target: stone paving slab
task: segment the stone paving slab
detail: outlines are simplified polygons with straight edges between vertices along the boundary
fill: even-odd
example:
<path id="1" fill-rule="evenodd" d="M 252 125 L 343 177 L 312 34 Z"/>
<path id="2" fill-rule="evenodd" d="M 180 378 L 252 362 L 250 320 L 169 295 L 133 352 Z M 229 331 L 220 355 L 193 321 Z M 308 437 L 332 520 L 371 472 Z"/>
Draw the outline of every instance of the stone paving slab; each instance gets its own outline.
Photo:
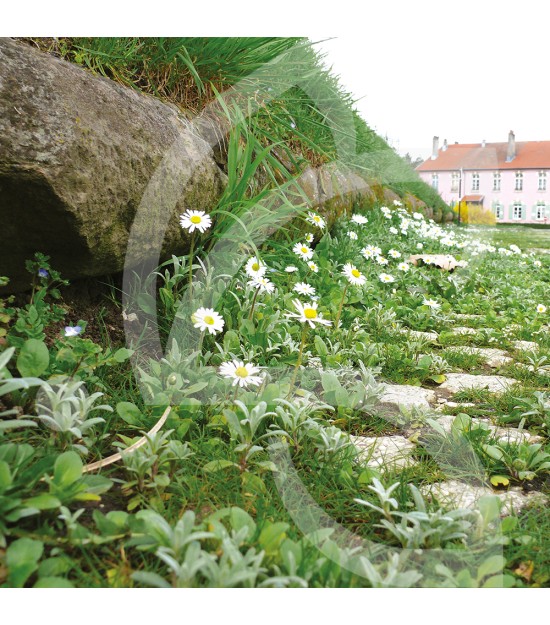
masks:
<path id="1" fill-rule="evenodd" d="M 513 344 L 514 348 L 519 351 L 539 351 L 539 346 L 536 342 L 530 341 L 516 340 Z"/>
<path id="2" fill-rule="evenodd" d="M 452 334 L 459 335 L 474 335 L 479 331 L 473 328 L 460 326 L 452 329 Z"/>
<path id="3" fill-rule="evenodd" d="M 421 491 L 424 495 L 436 498 L 442 505 L 455 507 L 475 509 L 480 498 L 489 495 L 496 495 L 503 503 L 500 516 L 505 516 L 519 513 L 525 506 L 537 503 L 543 504 L 547 502 L 547 497 L 541 493 L 536 491 L 524 493 L 521 487 L 513 487 L 504 492 L 496 492 L 486 486 L 474 486 L 458 480 L 450 480 L 422 487 Z"/>
<path id="4" fill-rule="evenodd" d="M 447 351 L 463 353 L 482 356 L 484 358 L 487 365 L 493 368 L 497 368 L 510 363 L 514 360 L 503 350 L 492 348 L 484 348 L 469 346 L 451 346 L 446 348 Z"/>
<path id="5" fill-rule="evenodd" d="M 488 419 L 472 417 L 472 426 L 486 426 L 494 437 L 501 442 L 518 444 L 523 443 L 535 443 L 543 441 L 542 437 L 532 434 L 525 430 L 521 430 L 517 428 L 496 426 L 491 423 Z M 443 415 L 437 418 L 438 424 L 447 432 L 451 431 L 453 421 L 456 417 L 452 415 Z"/>
<path id="6" fill-rule="evenodd" d="M 387 466 L 405 468 L 413 465 L 417 461 L 410 455 L 415 446 L 414 444 L 404 437 L 396 435 L 397 436 L 365 437 L 350 436 L 351 442 L 355 445 L 358 450 L 358 461 L 365 463 L 368 467 L 378 468 L 382 466 Z"/>
<path id="7" fill-rule="evenodd" d="M 402 334 L 406 334 L 411 336 L 412 338 L 423 339 L 429 342 L 438 342 L 438 333 L 434 332 L 427 332 L 423 331 L 411 330 L 403 327 L 400 331 Z"/>
<path id="8" fill-rule="evenodd" d="M 378 412 L 382 414 L 399 414 L 399 407 L 402 406 L 409 410 L 415 407 L 420 409 L 427 410 L 430 408 L 430 404 L 436 401 L 436 392 L 416 386 L 408 385 L 402 385 L 386 384 L 385 389 L 375 409 Z"/>
<path id="9" fill-rule="evenodd" d="M 455 393 L 463 390 L 474 389 L 487 389 L 492 392 L 496 393 L 503 392 L 517 382 L 516 380 L 503 376 L 496 375 L 492 376 L 467 374 L 461 373 L 447 373 L 445 382 L 439 386 L 439 389 L 446 390 Z"/>

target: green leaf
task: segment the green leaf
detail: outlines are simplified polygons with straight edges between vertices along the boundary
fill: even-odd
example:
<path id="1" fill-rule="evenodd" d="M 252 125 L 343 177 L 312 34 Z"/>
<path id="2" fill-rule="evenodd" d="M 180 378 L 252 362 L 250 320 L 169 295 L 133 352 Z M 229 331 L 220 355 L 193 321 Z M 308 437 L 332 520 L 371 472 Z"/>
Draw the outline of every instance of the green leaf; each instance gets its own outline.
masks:
<path id="1" fill-rule="evenodd" d="M 483 451 L 490 457 L 498 461 L 503 460 L 505 456 L 504 452 L 498 447 L 494 445 L 490 445 L 484 444 L 482 447 Z"/>
<path id="2" fill-rule="evenodd" d="M 438 375 L 435 375 L 430 378 L 433 381 L 438 384 L 442 384 L 446 380 L 446 376 L 442 374 Z"/>
<path id="3" fill-rule="evenodd" d="M 209 462 L 203 466 L 203 471 L 211 473 L 216 472 L 224 469 L 230 467 L 235 467 L 239 466 L 235 463 L 227 460 L 216 460 Z"/>
<path id="4" fill-rule="evenodd" d="M 152 316 L 156 315 L 156 299 L 151 295 L 147 293 L 140 293 L 137 298 L 137 303 L 140 309 L 147 314 L 152 315 Z"/>
<path id="5" fill-rule="evenodd" d="M 274 523 L 267 523 L 261 531 L 258 541 L 260 546 L 265 550 L 267 555 L 272 555 L 278 551 L 280 545 L 287 536 L 286 532 L 290 526 L 286 523 L 282 522 L 276 522 Z"/>
<path id="6" fill-rule="evenodd" d="M 125 361 L 131 357 L 135 351 L 127 348 L 119 348 L 113 355 L 113 359 L 117 362 L 121 363 Z"/>
<path id="7" fill-rule="evenodd" d="M 58 577 L 42 577 L 35 583 L 34 588 L 74 588 L 74 585 L 68 580 L 64 578 Z"/>
<path id="8" fill-rule="evenodd" d="M 63 489 L 69 486 L 78 480 L 82 476 L 83 464 L 79 455 L 73 451 L 62 453 L 56 460 L 54 466 L 54 472 L 53 483 L 59 488 Z"/>
<path id="9" fill-rule="evenodd" d="M 143 571 L 139 571 L 132 574 L 132 579 L 137 582 L 146 586 L 156 587 L 161 588 L 171 588 L 170 584 L 166 580 L 156 573 Z"/>
<path id="10" fill-rule="evenodd" d="M 506 565 L 506 560 L 503 556 L 499 555 L 495 555 L 487 559 L 480 565 L 478 569 L 477 576 L 478 581 L 480 581 L 484 578 L 493 575 L 501 573 Z"/>
<path id="11" fill-rule="evenodd" d="M 4 492 L 8 488 L 11 486 L 13 480 L 12 479 L 11 472 L 9 466 L 6 461 L 0 460 L 0 493 Z"/>
<path id="12" fill-rule="evenodd" d="M 29 339 L 24 343 L 17 360 L 17 368 L 20 374 L 24 377 L 35 377 L 39 376 L 47 370 L 50 358 L 48 348 L 44 342 L 36 339 Z"/>
<path id="13" fill-rule="evenodd" d="M 493 475 L 490 479 L 490 483 L 495 487 L 505 487 L 509 486 L 510 482 L 508 477 L 500 475 Z"/>
<path id="14" fill-rule="evenodd" d="M 247 527 L 248 531 L 247 535 L 247 539 L 249 539 L 253 536 L 256 529 L 256 524 L 252 517 L 245 511 L 240 508 L 236 507 L 232 507 L 230 511 L 230 520 L 232 528 L 239 532 L 243 527 Z"/>
<path id="15" fill-rule="evenodd" d="M 5 558 L 8 570 L 8 582 L 11 587 L 21 588 L 38 567 L 38 562 L 42 555 L 44 548 L 42 541 L 33 540 L 28 538 L 22 538 L 11 543 L 7 550 Z"/>
<path id="16" fill-rule="evenodd" d="M 58 508 L 61 504 L 60 500 L 52 495 L 45 493 L 25 500 L 25 505 L 31 507 L 37 508 L 39 510 L 48 510 Z"/>
<path id="17" fill-rule="evenodd" d="M 116 406 L 116 410 L 119 416 L 128 424 L 137 426 L 143 424 L 144 418 L 140 409 L 134 404 L 130 402 L 118 402 Z"/>
<path id="18" fill-rule="evenodd" d="M 328 354 L 328 348 L 326 344 L 319 335 L 315 335 L 314 340 L 314 344 L 317 352 L 320 357 L 326 357 Z"/>

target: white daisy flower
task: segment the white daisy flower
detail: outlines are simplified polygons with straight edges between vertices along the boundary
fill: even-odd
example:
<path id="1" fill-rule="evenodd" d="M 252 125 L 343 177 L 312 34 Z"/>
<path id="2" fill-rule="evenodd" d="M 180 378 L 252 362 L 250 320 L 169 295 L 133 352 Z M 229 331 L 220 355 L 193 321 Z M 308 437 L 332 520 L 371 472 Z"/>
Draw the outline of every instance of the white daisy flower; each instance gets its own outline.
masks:
<path id="1" fill-rule="evenodd" d="M 260 292 L 264 292 L 271 293 L 275 290 L 275 285 L 268 279 L 262 276 L 257 277 L 252 279 L 253 280 L 248 281 L 248 285 L 254 288 L 258 288 Z"/>
<path id="2" fill-rule="evenodd" d="M 390 249 L 388 253 L 392 258 L 396 259 L 401 257 L 401 253 L 399 251 L 392 249 Z"/>
<path id="3" fill-rule="evenodd" d="M 308 214 L 308 218 L 306 218 L 307 221 L 312 224 L 319 227 L 321 229 L 325 227 L 326 223 L 324 219 L 315 213 L 310 211 Z"/>
<path id="4" fill-rule="evenodd" d="M 245 363 L 242 361 L 234 360 L 232 361 L 223 363 L 219 368 L 219 374 L 228 379 L 232 379 L 232 386 L 246 387 L 250 385 L 255 386 L 259 386 L 263 381 L 263 377 L 255 374 L 260 373 L 260 368 L 250 363 Z"/>
<path id="5" fill-rule="evenodd" d="M 305 241 L 308 243 L 312 243 L 314 240 L 314 235 L 311 233 L 307 233 L 305 237 Z"/>
<path id="6" fill-rule="evenodd" d="M 299 270 L 298 269 L 296 266 L 290 265 L 285 268 L 285 272 L 289 273 L 293 273 Z"/>
<path id="7" fill-rule="evenodd" d="M 265 264 L 255 256 L 249 259 L 246 264 L 245 269 L 246 274 L 250 277 L 253 278 L 261 277 L 265 275 L 267 268 Z"/>
<path id="8" fill-rule="evenodd" d="M 398 270 L 405 272 L 409 271 L 410 267 L 408 263 L 404 262 L 398 264 Z"/>
<path id="9" fill-rule="evenodd" d="M 322 318 L 322 314 L 317 312 L 317 302 L 312 302 L 303 304 L 298 300 L 293 300 L 293 303 L 298 313 L 286 313 L 287 317 L 292 317 L 297 319 L 303 323 L 308 323 L 312 329 L 314 328 L 316 323 L 327 326 L 331 325 L 331 321 Z"/>
<path id="10" fill-rule="evenodd" d="M 375 256 L 374 252 L 370 249 L 366 248 L 361 249 L 361 253 L 367 260 L 371 259 Z"/>
<path id="11" fill-rule="evenodd" d="M 389 228 L 389 232 L 392 234 L 397 235 L 398 233 L 398 229 L 393 226 Z"/>
<path id="12" fill-rule="evenodd" d="M 398 200 L 393 200 L 394 207 L 395 206 L 400 207 L 402 206 L 402 202 Z"/>
<path id="13" fill-rule="evenodd" d="M 392 275 L 384 273 L 381 273 L 379 277 L 380 281 L 384 283 L 392 283 L 396 280 L 395 279 Z"/>
<path id="14" fill-rule="evenodd" d="M 542 314 L 545 313 L 547 311 L 547 307 L 546 306 L 542 304 L 538 304 L 536 307 L 537 314 L 538 313 Z"/>
<path id="15" fill-rule="evenodd" d="M 417 249 L 421 250 L 422 248 L 423 250 L 423 244 L 421 243 L 417 243 Z"/>
<path id="16" fill-rule="evenodd" d="M 387 214 L 391 214 L 391 210 L 386 206 L 381 206 L 380 209 L 382 213 Z"/>
<path id="17" fill-rule="evenodd" d="M 216 334 L 222 331 L 225 323 L 222 317 L 217 312 L 210 308 L 200 307 L 191 317 L 195 328 L 199 329 L 203 332 L 208 330 L 210 334 Z"/>
<path id="18" fill-rule="evenodd" d="M 309 261 L 307 264 L 310 270 L 314 272 L 314 273 L 318 273 L 319 269 L 316 263 L 312 261 Z"/>
<path id="19" fill-rule="evenodd" d="M 435 300 L 433 299 L 424 299 L 423 301 L 423 305 L 427 306 L 433 309 L 437 309 L 440 308 L 441 304 Z"/>
<path id="20" fill-rule="evenodd" d="M 423 220 L 423 218 L 424 218 L 422 214 L 418 212 L 414 212 L 412 215 L 412 217 L 416 220 Z"/>
<path id="21" fill-rule="evenodd" d="M 353 231 L 348 231 L 348 235 L 351 240 L 357 240 L 358 238 L 358 234 Z"/>
<path id="22" fill-rule="evenodd" d="M 312 296 L 315 295 L 316 289 L 310 285 L 304 282 L 300 282 L 295 285 L 293 289 L 295 291 L 302 295 Z"/>
<path id="23" fill-rule="evenodd" d="M 534 260 L 536 261 L 533 261 L 533 265 L 536 267 L 540 267 L 542 266 L 542 262 L 538 260 Z"/>
<path id="24" fill-rule="evenodd" d="M 351 284 L 357 286 L 363 286 L 366 282 L 366 278 L 355 266 L 348 262 L 344 267 L 342 272 L 346 277 Z"/>
<path id="25" fill-rule="evenodd" d="M 186 210 L 180 217 L 180 224 L 182 228 L 186 229 L 189 233 L 193 233 L 197 229 L 201 234 L 211 227 L 212 223 L 211 217 L 203 211 L 191 210 Z"/>
<path id="26" fill-rule="evenodd" d="M 355 214 L 351 217 L 351 221 L 359 225 L 363 225 L 368 223 L 368 218 L 363 215 L 359 214 Z"/>
<path id="27" fill-rule="evenodd" d="M 307 244 L 303 243 L 297 243 L 293 248 L 293 252 L 305 260 L 310 260 L 313 255 L 313 250 Z"/>
<path id="28" fill-rule="evenodd" d="M 381 265 L 384 266 L 388 264 L 389 262 L 386 258 L 382 256 L 378 256 L 376 259 L 376 262 Z"/>

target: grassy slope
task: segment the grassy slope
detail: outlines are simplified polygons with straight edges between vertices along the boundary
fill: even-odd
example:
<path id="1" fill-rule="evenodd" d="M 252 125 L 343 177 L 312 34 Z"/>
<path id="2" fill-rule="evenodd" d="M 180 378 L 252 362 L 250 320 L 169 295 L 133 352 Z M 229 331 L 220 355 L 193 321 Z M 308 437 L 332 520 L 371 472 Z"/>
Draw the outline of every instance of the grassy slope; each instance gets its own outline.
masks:
<path id="1" fill-rule="evenodd" d="M 292 87 L 247 121 L 248 134 L 258 141 L 258 153 L 263 147 L 276 144 L 300 170 L 300 162 L 318 165 L 344 156 L 337 152 L 335 143 L 355 134 L 356 146 L 344 155 L 345 161 L 359 169 L 371 182 L 386 185 L 402 196 L 408 191 L 432 208 L 446 211 L 447 207 L 436 192 L 420 180 L 416 172 L 380 138 L 354 110 L 352 96 L 342 89 L 336 77 L 324 66 L 322 56 L 312 48 L 307 40 L 299 38 L 61 38 L 57 39 L 31 39 L 33 43 L 70 61 L 88 68 L 92 71 L 176 104 L 188 113 L 196 114 L 216 98 L 216 94 L 232 86 L 276 60 L 284 59 L 278 71 L 307 79 L 310 94 L 314 92 L 317 104 L 300 88 Z M 341 121 L 347 111 L 353 121 Z M 332 119 L 334 132 L 327 126 Z M 322 104 L 324 111 L 319 112 L 318 103 Z"/>

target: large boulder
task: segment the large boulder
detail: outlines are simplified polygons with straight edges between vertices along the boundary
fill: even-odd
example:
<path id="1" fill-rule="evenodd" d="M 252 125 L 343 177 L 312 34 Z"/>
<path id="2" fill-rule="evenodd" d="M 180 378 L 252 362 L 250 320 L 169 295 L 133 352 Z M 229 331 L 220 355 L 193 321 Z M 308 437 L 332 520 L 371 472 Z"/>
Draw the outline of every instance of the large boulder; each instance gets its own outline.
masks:
<path id="1" fill-rule="evenodd" d="M 0 250 L 0 274 L 9 276 L 11 291 L 28 287 L 29 278 L 24 269 L 24 262 L 39 251 L 52 256 L 52 265 L 68 278 L 103 275 L 119 271 L 124 267 L 130 228 L 146 190 L 150 220 L 137 234 L 142 239 L 133 249 L 135 256 L 159 255 L 154 248 L 160 240 L 165 253 L 181 253 L 188 245 L 178 222 L 178 214 L 187 208 L 209 210 L 214 206 L 225 184 L 225 177 L 215 162 L 209 144 L 194 133 L 177 108 L 106 79 L 95 76 L 83 69 L 8 38 L 0 41 L 0 218 L 3 228 Z M 176 182 L 168 191 L 172 197 L 158 199 L 148 184 L 155 174 L 160 182 L 159 168 L 175 176 Z M 162 223 L 160 236 L 149 233 Z"/>

